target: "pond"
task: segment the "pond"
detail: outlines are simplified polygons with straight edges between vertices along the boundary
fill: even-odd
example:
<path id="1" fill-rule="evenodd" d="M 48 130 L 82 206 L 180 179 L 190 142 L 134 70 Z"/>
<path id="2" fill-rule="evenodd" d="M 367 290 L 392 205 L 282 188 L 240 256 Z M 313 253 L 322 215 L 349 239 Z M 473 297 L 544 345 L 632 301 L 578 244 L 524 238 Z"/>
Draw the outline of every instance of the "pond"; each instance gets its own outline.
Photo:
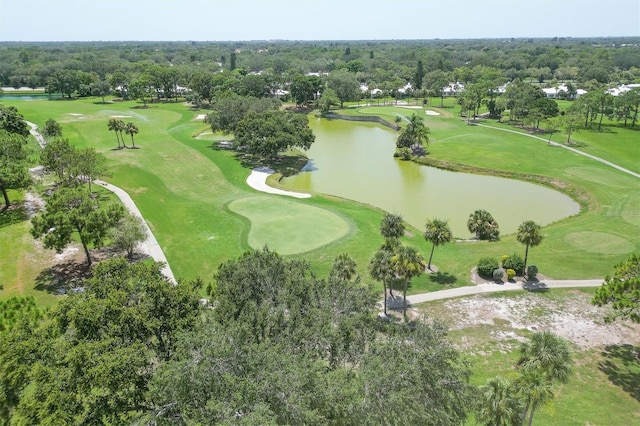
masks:
<path id="1" fill-rule="evenodd" d="M 455 238 L 468 238 L 472 236 L 466 228 L 467 217 L 476 209 L 488 210 L 497 221 L 502 235 L 515 232 L 523 221 L 532 220 L 542 225 L 548 224 L 579 212 L 579 205 L 568 196 L 552 189 L 526 182 L 504 178 L 446 171 L 393 158 L 396 134 L 390 130 L 374 124 L 322 119 L 317 117 L 310 117 L 310 125 L 317 139 L 307 154 L 310 160 L 301 173 L 284 179 L 282 183 L 293 190 L 329 194 L 375 206 L 389 212 L 402 215 L 406 221 L 420 230 L 424 230 L 425 220 L 435 218 L 448 219 Z"/>

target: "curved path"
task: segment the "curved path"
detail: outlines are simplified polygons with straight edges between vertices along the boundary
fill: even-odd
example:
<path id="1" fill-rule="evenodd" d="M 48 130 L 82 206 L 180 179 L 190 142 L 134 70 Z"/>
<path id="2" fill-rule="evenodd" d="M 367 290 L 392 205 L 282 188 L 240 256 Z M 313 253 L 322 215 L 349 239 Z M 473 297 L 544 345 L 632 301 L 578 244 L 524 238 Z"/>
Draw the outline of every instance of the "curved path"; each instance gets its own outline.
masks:
<path id="1" fill-rule="evenodd" d="M 162 262 L 164 265 L 161 271 L 171 282 L 176 283 L 176 280 L 162 249 L 159 245 L 154 235 L 134 202 L 128 194 L 124 190 L 120 188 L 100 180 L 96 180 L 95 183 L 98 184 L 112 192 L 118 196 L 122 203 L 131 214 L 141 219 L 145 229 L 147 237 L 146 240 L 138 244 L 138 249 L 145 254 L 147 254 L 157 262 Z"/>
<path id="2" fill-rule="evenodd" d="M 299 198 L 310 198 L 311 194 L 302 193 L 278 189 L 267 185 L 266 180 L 268 176 L 274 173 L 274 171 L 265 167 L 260 167 L 252 170 L 251 174 L 247 177 L 246 182 L 250 187 L 259 191 L 271 194 L 284 195 Z"/>
<path id="3" fill-rule="evenodd" d="M 542 138 L 538 136 L 533 135 L 516 131 L 515 130 L 505 129 L 488 125 L 477 123 L 474 125 L 502 131 L 517 134 L 523 136 L 529 137 L 543 141 L 551 146 L 560 147 L 594 160 L 614 168 L 625 173 L 640 179 L 640 174 L 634 172 L 609 161 L 596 156 L 592 155 L 571 147 L 559 143 L 553 142 L 549 142 L 548 139 Z"/>
<path id="4" fill-rule="evenodd" d="M 148 225 L 144 219 L 141 213 L 129 195 L 124 190 L 120 188 L 97 179 L 95 183 L 100 185 L 117 195 L 127 210 L 132 214 L 140 218 L 144 226 L 147 236 L 146 240 L 138 244 L 138 250 L 151 257 L 157 262 L 162 262 L 164 265 L 161 271 L 171 282 L 176 283 L 176 280 L 164 253 Z M 31 127 L 30 132 L 35 138 L 43 149 L 46 145 L 46 141 L 41 134 L 37 131 L 38 127 L 36 124 L 26 121 L 27 124 Z"/>
<path id="5" fill-rule="evenodd" d="M 413 305 L 425 302 L 481 294 L 508 291 L 526 290 L 531 291 L 558 288 L 600 287 L 604 281 L 603 279 L 592 279 L 588 280 L 545 280 L 540 282 L 512 283 L 497 284 L 493 283 L 487 284 L 478 284 L 474 286 L 468 286 L 445 290 L 411 295 L 406 297 L 408 304 Z M 389 298 L 387 302 L 389 307 L 394 306 L 402 307 L 402 296 L 393 299 Z"/>

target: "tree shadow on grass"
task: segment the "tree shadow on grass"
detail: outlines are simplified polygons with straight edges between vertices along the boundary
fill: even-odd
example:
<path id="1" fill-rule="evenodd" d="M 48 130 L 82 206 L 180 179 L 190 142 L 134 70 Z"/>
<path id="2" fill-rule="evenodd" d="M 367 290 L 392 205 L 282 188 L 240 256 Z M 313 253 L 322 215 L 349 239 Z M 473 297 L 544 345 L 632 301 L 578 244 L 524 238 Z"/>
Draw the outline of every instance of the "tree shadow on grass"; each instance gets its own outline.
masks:
<path id="1" fill-rule="evenodd" d="M 0 209 L 0 228 L 10 226 L 22 222 L 26 221 L 28 218 L 26 211 L 23 204 L 12 205 L 9 208 L 5 210 Z"/>
<path id="2" fill-rule="evenodd" d="M 41 291 L 45 291 L 52 294 L 64 294 L 81 286 L 84 280 L 88 279 L 91 275 L 91 268 L 85 263 L 80 263 L 73 261 L 57 264 L 43 270 L 35 279 L 35 290 Z"/>
<path id="3" fill-rule="evenodd" d="M 640 347 L 635 346 L 628 344 L 622 345 L 607 345 L 601 354 L 606 360 L 599 362 L 599 370 L 606 374 L 611 382 L 622 389 L 638 401 L 640 401 Z"/>
<path id="4" fill-rule="evenodd" d="M 292 176 L 300 172 L 309 161 L 307 157 L 303 155 L 279 155 L 275 157 L 267 157 L 250 154 L 246 152 L 238 150 L 233 151 L 233 148 L 225 141 L 215 141 L 208 148 L 221 151 L 232 151 L 235 158 L 244 168 L 251 169 L 262 167 L 267 167 L 271 169 L 285 177 Z M 223 145 L 219 142 L 225 142 Z"/>
<path id="5" fill-rule="evenodd" d="M 457 283 L 457 278 L 447 272 L 443 273 L 439 271 L 428 275 L 429 279 L 431 282 L 443 285 L 451 285 Z"/>

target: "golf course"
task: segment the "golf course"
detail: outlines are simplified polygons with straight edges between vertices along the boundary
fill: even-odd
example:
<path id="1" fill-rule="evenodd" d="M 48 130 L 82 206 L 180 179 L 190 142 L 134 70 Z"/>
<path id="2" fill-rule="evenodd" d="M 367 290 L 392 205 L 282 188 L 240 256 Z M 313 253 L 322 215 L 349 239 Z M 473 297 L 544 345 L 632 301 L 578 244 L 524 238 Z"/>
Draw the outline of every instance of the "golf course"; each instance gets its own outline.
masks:
<path id="1" fill-rule="evenodd" d="M 141 102 L 87 99 L 29 98 L 0 98 L 5 106 L 15 106 L 26 119 L 42 127 L 48 118 L 60 122 L 64 136 L 76 147 L 93 147 L 108 158 L 109 175 L 103 179 L 125 190 L 132 197 L 164 251 L 177 278 L 190 280 L 199 277 L 206 282 L 214 280 L 218 265 L 252 248 L 268 247 L 283 255 L 308 260 L 319 277 L 327 274 L 336 255 L 348 252 L 357 262 L 359 275 L 370 281 L 366 265 L 382 242 L 379 226 L 384 211 L 403 214 L 401 209 L 383 208 L 367 201 L 355 201 L 339 194 L 312 191 L 312 197 L 303 199 L 262 193 L 248 186 L 246 180 L 253 167 L 268 166 L 279 172 L 283 165 L 264 163 L 231 150 L 219 148 L 217 143 L 233 136 L 214 133 L 201 119 L 206 110 L 195 110 L 183 102 L 151 103 L 145 108 Z M 424 115 L 431 131 L 428 160 L 448 169 L 463 167 L 479 179 L 492 175 L 506 181 L 520 181 L 566 199 L 576 209 L 570 214 L 563 213 L 544 224 L 542 243 L 530 251 L 529 258 L 545 277 L 556 279 L 587 279 L 604 277 L 614 265 L 640 249 L 640 198 L 640 179 L 589 158 L 533 138 L 487 127 L 469 125 L 461 118 L 452 98 L 443 107 L 349 106 L 340 113 L 379 116 L 389 121 L 418 112 Z M 39 275 L 56 261 L 54 252 L 43 249 L 28 233 L 30 225 L 26 212 L 17 212 L 0 227 L 0 244 L 13 248 L 0 254 L 1 298 L 31 294 L 46 305 L 54 302 L 56 296 L 37 283 Z M 418 277 L 411 282 L 410 294 L 470 285 L 470 272 L 480 257 L 524 252 L 524 247 L 516 241 L 513 226 L 495 242 L 481 242 L 464 238 L 437 248 L 433 261 L 439 272 Z M 447 198 L 422 196 L 436 207 L 451 203 L 464 218 L 480 207 L 499 217 L 515 216 L 517 224 L 555 207 L 553 198 L 532 199 L 515 187 L 500 191 L 500 199 L 487 190 L 483 206 L 474 205 L 451 189 Z M 640 169 L 637 131 L 607 122 L 604 131 L 585 130 L 572 136 L 578 149 L 639 173 Z M 106 128 L 111 117 L 133 122 L 139 129 L 134 144 L 141 149 L 116 149 L 116 136 Z M 429 212 L 413 212 L 404 240 L 427 255 L 431 248 L 419 223 L 432 218 Z M 268 178 L 268 184 L 287 190 L 307 192 L 276 173 Z M 348 127 L 371 126 L 393 138 L 395 131 L 379 125 L 344 122 Z M 527 132 L 492 119 L 482 122 L 500 128 Z M 403 188 L 375 187 L 374 191 L 402 192 Z M 560 143 L 566 138 L 560 130 L 551 139 Z M 307 159 L 291 157 L 293 163 L 304 164 Z M 24 199 L 25 194 L 13 193 L 11 199 Z M 366 176 L 355 175 L 350 180 L 367 180 Z M 386 170 L 375 169 L 375 173 L 384 177 Z M 324 120 L 311 113 L 310 120 Z"/>

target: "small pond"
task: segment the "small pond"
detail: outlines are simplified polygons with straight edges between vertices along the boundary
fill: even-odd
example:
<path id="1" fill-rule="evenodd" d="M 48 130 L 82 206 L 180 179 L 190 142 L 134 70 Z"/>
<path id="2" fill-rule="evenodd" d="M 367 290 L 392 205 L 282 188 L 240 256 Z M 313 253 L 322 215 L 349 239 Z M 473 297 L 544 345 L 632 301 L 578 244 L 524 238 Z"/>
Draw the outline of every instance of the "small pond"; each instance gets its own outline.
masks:
<path id="1" fill-rule="evenodd" d="M 307 153 L 310 161 L 301 173 L 283 180 L 283 184 L 294 190 L 329 194 L 376 206 L 386 211 L 402 215 L 407 222 L 423 231 L 426 220 L 436 217 L 448 220 L 455 237 L 468 238 L 472 236 L 465 227 L 468 217 L 475 209 L 484 209 L 490 212 L 499 224 L 501 234 L 513 233 L 524 220 L 532 220 L 542 225 L 548 224 L 579 212 L 579 205 L 568 196 L 552 189 L 526 182 L 504 178 L 446 171 L 393 158 L 396 136 L 394 132 L 375 124 L 351 122 L 310 117 L 310 125 L 316 137 L 316 141 Z"/>

